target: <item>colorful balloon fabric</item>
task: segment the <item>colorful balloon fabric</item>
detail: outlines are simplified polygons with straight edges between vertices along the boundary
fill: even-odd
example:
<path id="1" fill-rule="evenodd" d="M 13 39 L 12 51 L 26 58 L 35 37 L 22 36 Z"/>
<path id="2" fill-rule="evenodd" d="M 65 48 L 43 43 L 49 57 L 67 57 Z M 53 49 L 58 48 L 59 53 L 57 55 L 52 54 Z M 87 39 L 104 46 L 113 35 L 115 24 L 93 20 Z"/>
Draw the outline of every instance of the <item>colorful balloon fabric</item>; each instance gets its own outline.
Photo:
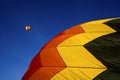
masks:
<path id="1" fill-rule="evenodd" d="M 120 18 L 107 18 L 109 19 L 104 19 L 92 21 L 77 25 L 70 28 L 61 33 L 56 36 L 46 44 L 43 47 L 39 52 L 33 59 L 29 66 L 29 67 L 27 71 L 24 75 L 22 79 L 23 80 L 120 80 Z"/>

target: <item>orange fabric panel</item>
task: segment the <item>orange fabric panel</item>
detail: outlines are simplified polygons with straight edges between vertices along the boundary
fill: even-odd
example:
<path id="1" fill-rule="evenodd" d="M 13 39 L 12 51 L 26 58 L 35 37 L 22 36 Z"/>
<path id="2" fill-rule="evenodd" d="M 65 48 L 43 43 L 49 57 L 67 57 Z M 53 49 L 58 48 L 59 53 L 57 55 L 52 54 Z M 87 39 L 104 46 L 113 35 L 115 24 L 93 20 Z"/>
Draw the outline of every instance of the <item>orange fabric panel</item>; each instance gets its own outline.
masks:
<path id="1" fill-rule="evenodd" d="M 60 56 L 56 48 L 54 47 L 52 48 L 46 48 L 41 51 L 40 55 L 40 59 L 43 66 L 66 66 Z"/>
<path id="2" fill-rule="evenodd" d="M 65 68 L 63 67 L 42 67 L 34 73 L 28 80 L 48 80 L 53 76 Z"/>
<path id="3" fill-rule="evenodd" d="M 38 53 L 33 59 L 27 71 L 24 75 L 22 79 L 23 80 L 28 80 L 31 75 L 33 75 L 33 73 L 39 69 L 42 65 L 40 61 L 40 58 Z"/>
<path id="4" fill-rule="evenodd" d="M 63 41 L 68 38 L 74 35 L 72 34 L 62 34 L 58 36 L 48 42 L 44 48 L 53 47 L 55 47 Z"/>
<path id="5" fill-rule="evenodd" d="M 85 31 L 79 26 L 81 25 L 76 25 L 78 26 L 75 26 L 69 29 L 64 31 L 65 32 L 62 32 L 56 36 L 46 44 L 43 48 L 54 47 L 55 47 L 63 41 L 69 38 L 70 37 L 80 33 L 83 33 Z"/>
<path id="6" fill-rule="evenodd" d="M 40 53 L 36 55 L 33 59 L 29 67 L 29 68 L 23 77 L 22 80 L 27 80 L 35 73 L 41 68 L 43 67 L 41 66 L 55 66 L 59 67 L 57 66 L 65 67 L 66 66 L 60 57 L 58 53 L 56 48 L 44 48 L 40 50 L 42 51 L 38 52 Z"/>
<path id="7" fill-rule="evenodd" d="M 74 26 L 64 31 L 65 33 L 70 34 L 74 34 L 83 33 L 85 31 L 79 26 L 81 25 L 78 25 Z"/>

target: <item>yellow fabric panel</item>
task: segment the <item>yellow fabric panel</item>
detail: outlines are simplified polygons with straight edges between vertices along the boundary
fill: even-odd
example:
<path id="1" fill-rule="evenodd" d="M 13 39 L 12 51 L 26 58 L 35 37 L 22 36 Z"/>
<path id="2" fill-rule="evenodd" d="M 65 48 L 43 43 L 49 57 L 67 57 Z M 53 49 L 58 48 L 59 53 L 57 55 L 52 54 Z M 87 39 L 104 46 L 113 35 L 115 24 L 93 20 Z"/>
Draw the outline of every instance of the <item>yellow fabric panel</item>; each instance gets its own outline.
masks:
<path id="1" fill-rule="evenodd" d="M 75 68 L 68 67 L 66 68 L 52 77 L 50 80 L 91 80 L 101 73 L 102 72 L 106 70 L 107 69 L 103 69 L 89 68 L 79 68 L 73 67 Z"/>
<path id="2" fill-rule="evenodd" d="M 113 19 L 107 19 L 103 20 L 98 20 L 84 23 L 80 25 L 83 29 L 85 32 L 117 32 L 115 30 L 108 26 L 104 24 L 103 23 L 107 21 L 111 20 Z"/>
<path id="3" fill-rule="evenodd" d="M 59 54 L 60 55 L 62 59 L 65 63 L 67 66 L 78 67 L 85 67 L 100 68 L 105 68 L 105 66 L 91 54 L 90 54 L 88 50 L 87 52 L 87 48 L 86 50 L 83 46 L 70 46 L 68 47 L 57 47 Z"/>
<path id="4" fill-rule="evenodd" d="M 76 45 L 83 45 L 101 36 L 106 35 L 112 33 L 110 32 L 106 32 L 108 33 L 103 32 L 105 33 L 101 32 L 103 33 L 81 33 L 71 37 L 65 40 L 57 46 L 59 47 L 60 46 Z"/>

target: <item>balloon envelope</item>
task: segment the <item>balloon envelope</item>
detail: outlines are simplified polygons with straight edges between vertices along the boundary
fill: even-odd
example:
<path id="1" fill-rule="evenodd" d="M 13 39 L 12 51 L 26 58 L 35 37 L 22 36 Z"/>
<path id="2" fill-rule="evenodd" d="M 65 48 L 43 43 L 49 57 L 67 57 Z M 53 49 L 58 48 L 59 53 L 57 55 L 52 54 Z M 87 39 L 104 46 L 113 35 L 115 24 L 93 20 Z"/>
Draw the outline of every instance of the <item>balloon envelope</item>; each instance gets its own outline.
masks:
<path id="1" fill-rule="evenodd" d="M 27 26 L 25 27 L 26 31 L 30 31 L 31 29 L 31 27 L 29 26 Z"/>
<path id="2" fill-rule="evenodd" d="M 120 18 L 108 18 L 110 19 L 105 19 L 92 21 L 80 24 L 72 27 L 62 32 L 56 36 L 51 40 L 43 46 L 43 47 L 33 59 L 31 62 L 27 71 L 23 77 L 22 80 L 120 80 Z"/>

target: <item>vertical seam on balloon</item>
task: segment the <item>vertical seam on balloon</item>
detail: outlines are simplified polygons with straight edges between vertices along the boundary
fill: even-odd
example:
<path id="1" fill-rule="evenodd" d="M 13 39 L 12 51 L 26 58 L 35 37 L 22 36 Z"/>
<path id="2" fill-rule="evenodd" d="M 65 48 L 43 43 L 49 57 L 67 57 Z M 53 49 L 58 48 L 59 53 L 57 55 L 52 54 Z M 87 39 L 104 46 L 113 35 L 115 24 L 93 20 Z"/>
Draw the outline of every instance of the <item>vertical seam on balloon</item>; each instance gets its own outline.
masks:
<path id="1" fill-rule="evenodd" d="M 49 78 L 49 80 L 51 80 L 51 78 L 52 78 L 59 73 L 64 69 L 67 67 L 65 67 L 58 72 Z"/>
<path id="2" fill-rule="evenodd" d="M 64 67 L 62 70 L 66 67 L 66 64 L 65 63 L 62 59 L 61 56 L 60 56 L 58 51 L 56 47 L 55 48 L 60 59 L 64 64 L 65 66 L 61 66 L 59 67 Z M 49 80 L 55 75 L 59 73 L 61 70 L 60 71 L 59 71 L 49 78 Z"/>
<path id="3" fill-rule="evenodd" d="M 67 67 L 67 66 L 60 55 L 58 50 L 57 47 L 55 47 L 58 55 L 59 55 L 59 57 L 64 64 L 65 64 L 64 68 L 55 74 L 49 78 L 49 80 L 54 76 Z M 62 67 L 61 65 L 60 67 Z"/>
<path id="4" fill-rule="evenodd" d="M 56 50 L 59 56 L 65 65 L 66 68 L 67 66 L 60 55 L 58 50 L 56 46 Z"/>

